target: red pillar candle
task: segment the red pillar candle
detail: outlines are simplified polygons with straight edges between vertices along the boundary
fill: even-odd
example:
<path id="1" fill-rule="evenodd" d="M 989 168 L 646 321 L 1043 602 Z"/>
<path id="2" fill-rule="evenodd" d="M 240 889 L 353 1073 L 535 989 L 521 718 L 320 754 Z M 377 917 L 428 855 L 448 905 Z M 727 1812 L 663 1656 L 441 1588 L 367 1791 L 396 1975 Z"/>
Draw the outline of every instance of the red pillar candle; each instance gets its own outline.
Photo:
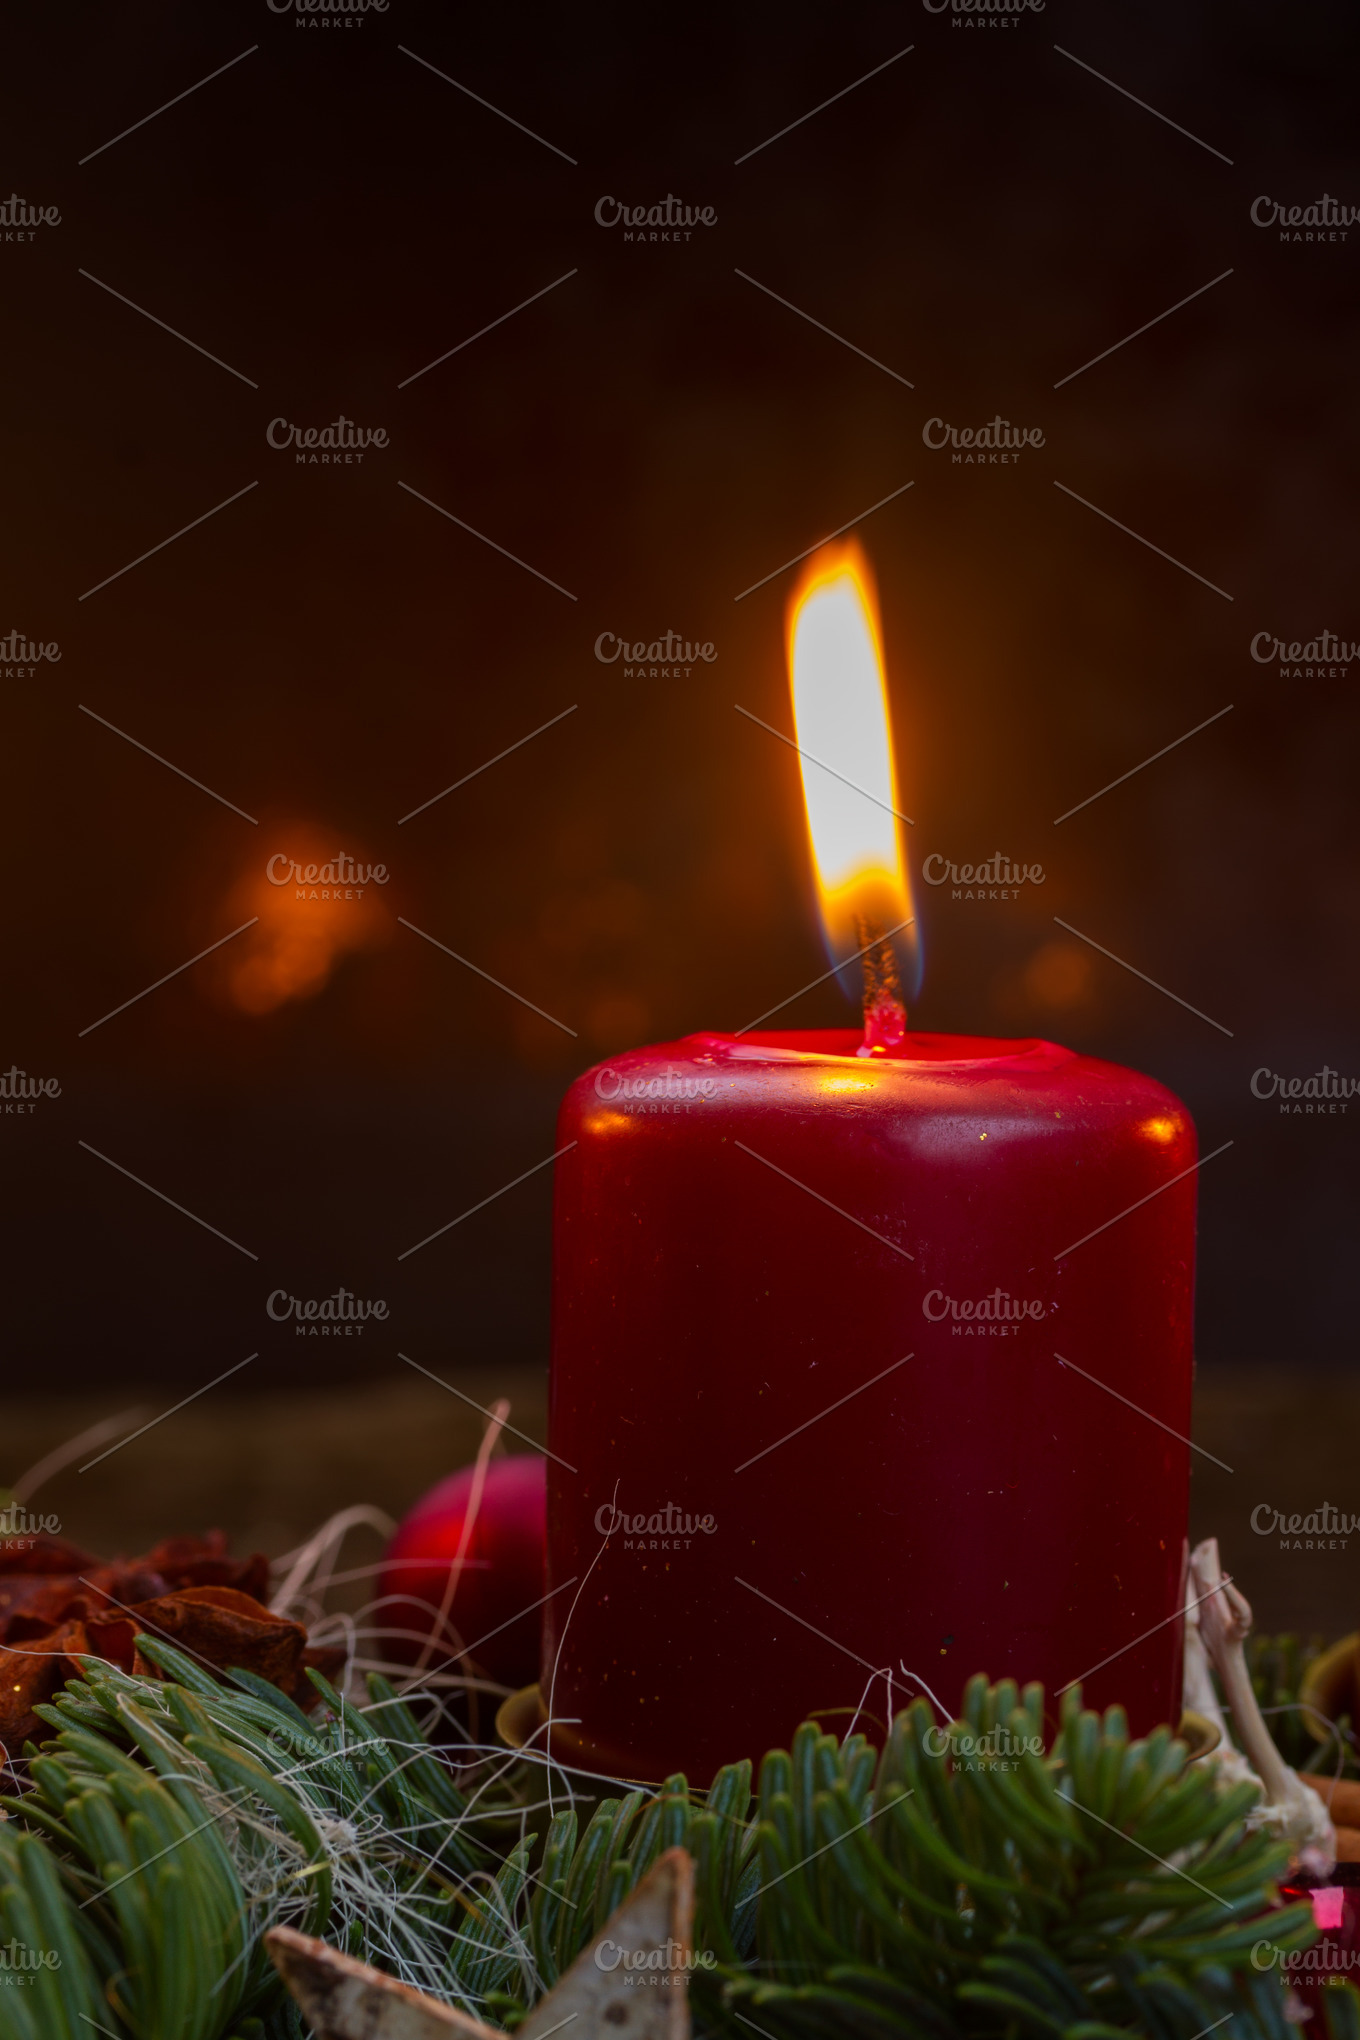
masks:
<path id="1" fill-rule="evenodd" d="M 953 1711 L 971 1673 L 1042 1680 L 1050 1698 L 1079 1678 L 1092 1705 L 1123 1702 L 1136 1732 L 1179 1715 L 1180 1621 L 1188 1498 L 1195 1135 L 1185 1108 L 1152 1079 L 1047 1043 L 909 1034 L 904 1056 L 865 1060 L 856 1033 L 695 1036 L 625 1055 L 577 1080 L 562 1106 L 556 1199 L 548 1588 L 542 1692 L 558 1722 L 553 1748 L 593 1768 L 653 1779 L 679 1767 L 702 1781 L 720 1764 L 784 1741 L 805 1714 L 844 1728 L 878 1668 L 893 1669 L 895 1706 L 924 1682 Z M 879 1678 L 867 1705 L 881 1719 L 889 1694 Z"/>
<path id="2" fill-rule="evenodd" d="M 788 646 L 797 742 L 824 931 L 834 965 L 864 970 L 865 1032 L 704 1034 L 626 1055 L 579 1078 L 562 1107 L 556 1199 L 544 1692 L 556 1751 L 589 1767 L 654 1779 L 679 1767 L 701 1782 L 722 1762 L 761 1755 L 809 1714 L 843 1730 L 862 1704 L 877 1718 L 924 1686 L 952 1713 L 971 1674 L 1043 1681 L 1051 1703 L 1077 1679 L 1094 1705 L 1123 1701 L 1136 1732 L 1177 1716 L 1188 1493 L 1195 1134 L 1185 1109 L 1153 1080 L 1047 1043 L 911 1033 L 902 1001 L 919 964 L 891 750 L 879 628 L 870 577 L 855 548 L 814 558 L 790 610 Z"/>

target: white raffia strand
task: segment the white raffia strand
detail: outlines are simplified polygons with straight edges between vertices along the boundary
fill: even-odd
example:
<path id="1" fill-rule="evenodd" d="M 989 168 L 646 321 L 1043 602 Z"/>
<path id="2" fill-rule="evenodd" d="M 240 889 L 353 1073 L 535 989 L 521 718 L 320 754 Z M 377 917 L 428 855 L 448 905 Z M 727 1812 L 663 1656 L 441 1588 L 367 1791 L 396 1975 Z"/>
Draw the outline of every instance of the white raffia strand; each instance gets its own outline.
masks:
<path id="1" fill-rule="evenodd" d="M 351 1530 L 360 1526 L 371 1528 L 386 1540 L 398 1526 L 386 1513 L 370 1505 L 360 1504 L 336 1512 L 302 1545 L 274 1560 L 272 1569 L 276 1574 L 289 1567 L 281 1582 L 272 1592 L 270 1606 L 273 1613 L 294 1619 L 294 1607 L 306 1589 L 309 1595 L 323 1601 L 327 1588 L 335 1583 L 335 1566 L 342 1543 Z"/>

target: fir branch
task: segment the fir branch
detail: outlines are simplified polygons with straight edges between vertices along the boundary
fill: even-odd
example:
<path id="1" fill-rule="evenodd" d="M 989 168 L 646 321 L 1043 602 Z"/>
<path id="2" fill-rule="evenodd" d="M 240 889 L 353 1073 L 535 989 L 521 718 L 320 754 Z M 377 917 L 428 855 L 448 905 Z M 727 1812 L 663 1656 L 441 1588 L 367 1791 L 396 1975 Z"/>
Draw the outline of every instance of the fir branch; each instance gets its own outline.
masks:
<path id="1" fill-rule="evenodd" d="M 0 1829 L 0 1936 L 61 1952 L 60 1982 L 13 1995 L 16 2040 L 86 2040 L 82 2014 L 126 2040 L 296 2040 L 303 2032 L 260 1947 L 267 1926 L 294 1922 L 510 2031 L 565 1970 L 666 1847 L 683 1844 L 696 1859 L 696 1946 L 713 1965 L 695 1970 L 690 1995 L 700 2034 L 836 2040 L 1100 2040 L 1116 2034 L 1188 2040 L 1212 2027 L 1230 2040 L 1285 2040 L 1280 1979 L 1251 1968 L 1253 1944 L 1304 1949 L 1316 1936 L 1308 1906 L 1271 1910 L 1287 1851 L 1246 1824 L 1251 1788 L 1226 1794 L 1167 1729 L 1133 1741 L 1118 1708 L 1099 1719 L 1068 1694 L 1057 1740 L 1046 1742 L 1041 1689 L 973 1680 L 959 1722 L 944 1726 L 921 1699 L 897 1718 L 880 1753 L 861 1735 L 839 1742 L 810 1722 L 762 1763 L 754 1807 L 749 1764 L 727 1767 L 701 1800 L 678 1774 L 657 1793 L 601 1799 L 583 1825 L 572 1801 L 539 1833 L 532 1814 L 541 1768 L 502 1752 L 455 1776 L 386 1682 L 370 1680 L 370 1706 L 356 1708 L 315 1677 L 324 1707 L 311 1719 L 260 1679 L 220 1684 L 164 1643 L 143 1639 L 166 1679 L 134 1679 L 95 1664 L 42 1714 L 56 1735 L 29 1759 L 30 1786 Z M 1353 1993 L 1327 1991 L 1333 2040 L 1360 2040 Z"/>

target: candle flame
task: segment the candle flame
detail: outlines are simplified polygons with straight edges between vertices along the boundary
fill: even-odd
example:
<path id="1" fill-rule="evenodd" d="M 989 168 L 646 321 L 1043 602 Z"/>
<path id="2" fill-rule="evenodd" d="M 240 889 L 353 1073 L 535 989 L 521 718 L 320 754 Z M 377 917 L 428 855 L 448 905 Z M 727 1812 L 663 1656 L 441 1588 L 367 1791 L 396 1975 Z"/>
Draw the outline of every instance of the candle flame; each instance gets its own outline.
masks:
<path id="1" fill-rule="evenodd" d="M 906 998 L 912 998 L 919 986 L 919 952 L 909 878 L 901 847 L 899 813 L 878 610 L 871 569 L 854 541 L 821 548 L 807 565 L 788 610 L 787 647 L 796 736 L 821 918 L 828 952 L 848 993 L 858 992 L 858 957 L 868 941 L 896 930 L 892 940 Z"/>

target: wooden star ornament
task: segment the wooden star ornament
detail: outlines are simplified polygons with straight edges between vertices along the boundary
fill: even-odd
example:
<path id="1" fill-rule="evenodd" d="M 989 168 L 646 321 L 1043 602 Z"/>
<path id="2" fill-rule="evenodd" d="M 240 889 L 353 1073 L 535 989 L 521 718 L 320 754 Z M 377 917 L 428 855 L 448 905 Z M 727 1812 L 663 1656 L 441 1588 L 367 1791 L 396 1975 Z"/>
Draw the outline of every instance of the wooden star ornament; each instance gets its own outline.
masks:
<path id="1" fill-rule="evenodd" d="M 693 1862 L 686 1849 L 667 1850 L 566 1973 L 517 2028 L 516 2040 L 544 2040 L 561 2031 L 567 2040 L 690 2040 L 687 1988 L 692 1954 Z M 318 2040 L 505 2040 L 495 2028 L 293 1929 L 278 1927 L 264 1937 L 271 1957 Z"/>

